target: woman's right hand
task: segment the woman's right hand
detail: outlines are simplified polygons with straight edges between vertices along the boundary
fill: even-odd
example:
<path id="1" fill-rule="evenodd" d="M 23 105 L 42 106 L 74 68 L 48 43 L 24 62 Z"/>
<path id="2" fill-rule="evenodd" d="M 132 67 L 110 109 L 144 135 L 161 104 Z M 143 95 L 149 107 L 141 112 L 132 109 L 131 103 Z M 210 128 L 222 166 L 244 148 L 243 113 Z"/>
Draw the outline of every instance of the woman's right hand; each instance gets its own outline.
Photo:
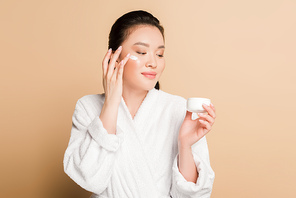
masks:
<path id="1" fill-rule="evenodd" d="M 122 95 L 123 83 L 123 72 L 124 66 L 128 60 L 130 55 L 130 53 L 119 62 L 121 63 L 116 63 L 123 48 L 120 46 L 113 55 L 111 49 L 109 49 L 104 58 L 102 63 L 103 73 L 103 85 L 105 93 L 105 100 L 100 116 L 102 122 L 104 127 L 108 133 L 115 134 L 116 132 L 116 128 L 118 109 L 121 99 Z"/>
<path id="2" fill-rule="evenodd" d="M 116 63 L 122 50 L 122 49 L 121 45 L 115 52 L 112 56 L 112 51 L 110 48 L 104 58 L 102 63 L 103 69 L 103 85 L 105 93 L 105 102 L 111 103 L 114 105 L 119 105 L 121 99 L 122 93 L 122 86 L 123 68 L 129 57 L 129 53 L 120 63 Z"/>

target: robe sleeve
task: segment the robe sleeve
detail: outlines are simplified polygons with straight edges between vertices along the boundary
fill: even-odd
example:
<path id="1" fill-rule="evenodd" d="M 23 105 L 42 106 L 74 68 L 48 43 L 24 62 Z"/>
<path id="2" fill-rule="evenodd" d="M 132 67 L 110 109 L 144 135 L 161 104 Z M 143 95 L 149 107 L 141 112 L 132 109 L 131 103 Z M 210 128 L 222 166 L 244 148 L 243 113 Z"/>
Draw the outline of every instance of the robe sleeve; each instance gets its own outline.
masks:
<path id="1" fill-rule="evenodd" d="M 192 146 L 192 152 L 194 159 L 195 164 L 197 168 L 199 175 L 196 183 L 188 182 L 179 171 L 177 163 L 177 159 L 178 155 L 175 157 L 172 168 L 173 170 L 172 182 L 171 195 L 174 198 L 210 198 L 210 197 L 215 176 L 215 174 L 210 165 L 209 154 L 206 138 L 205 136 Z"/>
<path id="2" fill-rule="evenodd" d="M 108 134 L 98 115 L 93 120 L 89 117 L 80 100 L 77 101 L 72 120 L 72 125 L 70 141 L 64 155 L 64 170 L 67 175 L 79 185 L 83 188 L 91 192 L 98 194 L 102 193 L 107 187 L 112 174 L 117 151 L 123 139 L 123 134 L 118 126 L 116 134 Z"/>

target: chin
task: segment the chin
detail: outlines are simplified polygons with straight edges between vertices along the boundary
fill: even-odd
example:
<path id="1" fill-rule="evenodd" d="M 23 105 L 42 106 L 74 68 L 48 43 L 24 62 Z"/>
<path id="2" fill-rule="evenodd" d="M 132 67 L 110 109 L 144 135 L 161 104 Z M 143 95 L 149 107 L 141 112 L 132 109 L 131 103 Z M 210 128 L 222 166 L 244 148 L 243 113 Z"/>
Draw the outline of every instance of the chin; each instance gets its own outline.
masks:
<path id="1" fill-rule="evenodd" d="M 126 85 L 128 84 L 135 89 L 139 90 L 143 90 L 147 91 L 152 90 L 155 86 L 158 80 L 156 79 L 152 80 L 148 80 L 150 81 L 144 80 L 145 81 L 141 80 L 132 82 L 126 84 Z"/>
<path id="2" fill-rule="evenodd" d="M 155 87 L 155 83 L 154 85 L 149 84 L 151 85 L 147 85 L 141 84 L 143 85 L 138 85 L 136 89 L 144 90 L 147 91 L 151 90 Z"/>
<path id="3" fill-rule="evenodd" d="M 148 90 L 152 90 L 155 86 L 157 82 L 156 80 L 155 83 L 150 82 L 152 83 L 148 83 L 144 86 L 143 87 L 144 89 L 150 91 Z"/>

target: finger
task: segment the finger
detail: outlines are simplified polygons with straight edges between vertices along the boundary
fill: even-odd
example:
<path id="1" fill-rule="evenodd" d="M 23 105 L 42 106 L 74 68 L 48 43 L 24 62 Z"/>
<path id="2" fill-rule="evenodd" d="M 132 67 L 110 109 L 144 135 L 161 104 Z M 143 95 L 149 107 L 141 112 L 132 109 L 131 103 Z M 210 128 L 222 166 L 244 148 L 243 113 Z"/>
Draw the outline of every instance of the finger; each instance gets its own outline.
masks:
<path id="1" fill-rule="evenodd" d="M 211 126 L 207 121 L 200 119 L 199 120 L 199 121 L 203 127 L 207 129 L 209 132 L 211 130 Z"/>
<path id="2" fill-rule="evenodd" d="M 117 61 L 115 64 L 114 71 L 112 76 L 112 80 L 116 81 L 114 80 L 118 79 L 118 74 L 120 71 L 120 70 L 124 69 L 122 68 L 123 64 L 123 60 L 118 63 Z"/>
<path id="3" fill-rule="evenodd" d="M 122 60 L 119 65 L 117 71 L 118 69 L 117 75 L 116 73 L 117 79 L 117 81 L 121 83 L 122 81 L 123 72 L 124 68 L 123 60 Z"/>
<path id="4" fill-rule="evenodd" d="M 215 119 L 216 117 L 216 115 L 213 109 L 209 106 L 205 104 L 202 105 L 204 109 L 208 112 L 209 115 Z"/>
<path id="5" fill-rule="evenodd" d="M 125 65 L 129 59 L 130 57 L 130 53 L 129 53 L 124 57 L 123 62 L 124 66 Z"/>
<path id="6" fill-rule="evenodd" d="M 122 79 L 124 67 L 128 60 L 129 60 L 130 54 L 129 52 L 126 57 L 121 61 L 118 69 L 117 79 L 123 80 Z"/>
<path id="7" fill-rule="evenodd" d="M 186 111 L 186 114 L 184 119 L 187 120 L 191 120 L 192 114 L 192 112 L 188 111 Z"/>
<path id="8" fill-rule="evenodd" d="M 116 79 L 117 74 L 118 76 L 119 68 L 120 68 L 122 63 L 121 62 L 119 63 L 116 62 L 113 73 L 111 79 L 115 81 Z"/>
<path id="9" fill-rule="evenodd" d="M 214 121 L 214 118 L 207 114 L 199 113 L 198 114 L 199 117 L 204 119 L 205 120 L 211 124 L 209 125 L 213 125 Z"/>
<path id="10" fill-rule="evenodd" d="M 216 111 L 214 105 L 211 103 L 210 105 L 215 113 L 216 113 Z"/>
<path id="11" fill-rule="evenodd" d="M 103 75 L 105 76 L 107 72 L 108 67 L 108 63 L 110 59 L 111 55 L 112 49 L 110 48 L 105 55 L 102 62 Z"/>
<path id="12" fill-rule="evenodd" d="M 108 67 L 108 72 L 107 76 L 111 78 L 113 74 L 116 61 L 118 58 L 122 50 L 122 49 L 121 45 L 115 52 L 112 57 L 108 66 L 109 68 Z"/>

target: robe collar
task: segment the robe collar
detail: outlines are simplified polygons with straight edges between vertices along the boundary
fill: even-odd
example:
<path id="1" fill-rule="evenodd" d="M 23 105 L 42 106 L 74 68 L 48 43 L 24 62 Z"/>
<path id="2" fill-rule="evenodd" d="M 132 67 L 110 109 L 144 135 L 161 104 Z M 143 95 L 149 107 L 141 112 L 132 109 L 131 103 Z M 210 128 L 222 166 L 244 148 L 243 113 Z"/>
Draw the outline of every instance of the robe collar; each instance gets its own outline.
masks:
<path id="1" fill-rule="evenodd" d="M 127 127 L 127 125 L 131 127 L 134 131 L 138 126 L 141 126 L 144 122 L 145 124 L 145 119 L 149 119 L 150 114 L 149 116 L 147 113 L 150 109 L 154 107 L 156 102 L 159 90 L 158 90 L 154 88 L 150 90 L 149 90 L 141 104 L 133 119 L 125 102 L 123 98 L 124 97 L 121 97 L 121 101 L 119 106 L 118 117 L 118 125 L 123 129 Z"/>

